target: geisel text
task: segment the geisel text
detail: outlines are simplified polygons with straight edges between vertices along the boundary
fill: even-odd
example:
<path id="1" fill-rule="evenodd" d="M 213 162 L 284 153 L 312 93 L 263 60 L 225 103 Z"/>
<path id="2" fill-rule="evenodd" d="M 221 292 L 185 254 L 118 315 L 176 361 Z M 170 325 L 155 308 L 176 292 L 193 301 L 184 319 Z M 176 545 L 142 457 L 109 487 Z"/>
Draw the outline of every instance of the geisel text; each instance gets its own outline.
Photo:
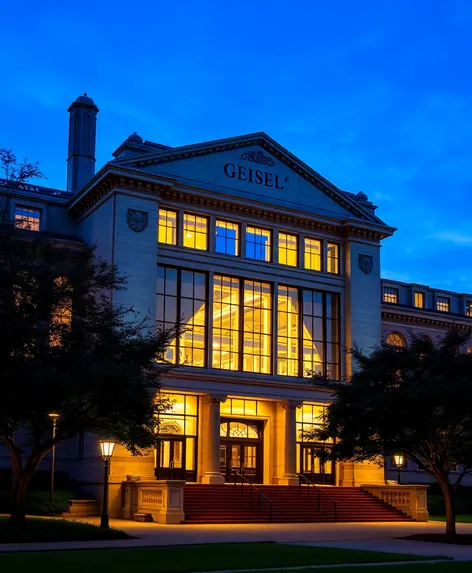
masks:
<path id="1" fill-rule="evenodd" d="M 265 186 L 266 187 L 275 188 L 281 190 L 285 188 L 280 182 L 279 175 L 249 167 L 227 163 L 224 167 L 224 173 L 229 178 Z M 284 181 L 288 181 L 286 177 Z"/>

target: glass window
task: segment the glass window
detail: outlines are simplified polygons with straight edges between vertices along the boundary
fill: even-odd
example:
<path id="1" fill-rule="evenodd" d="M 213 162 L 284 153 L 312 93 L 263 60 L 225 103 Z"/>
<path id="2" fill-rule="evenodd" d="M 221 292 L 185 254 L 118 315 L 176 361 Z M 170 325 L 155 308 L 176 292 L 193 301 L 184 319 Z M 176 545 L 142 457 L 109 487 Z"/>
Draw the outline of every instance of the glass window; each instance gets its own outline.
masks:
<path id="1" fill-rule="evenodd" d="M 340 274 L 339 255 L 339 244 L 335 243 L 328 242 L 327 247 L 327 272 L 335 274 Z"/>
<path id="2" fill-rule="evenodd" d="M 466 316 L 471 317 L 472 315 L 472 301 L 468 300 L 467 300 L 465 304 L 465 312 Z"/>
<path id="3" fill-rule="evenodd" d="M 58 277 L 54 280 L 53 293 L 53 303 L 51 315 L 51 322 L 50 345 L 55 346 L 62 344 L 62 338 L 66 333 L 70 331 L 72 320 L 72 287 L 65 277 Z"/>
<path id="4" fill-rule="evenodd" d="M 169 362 L 201 367 L 205 367 L 206 309 L 206 275 L 202 273 L 165 267 L 158 267 L 157 294 L 157 300 L 156 307 L 158 328 L 165 329 L 178 326 L 179 335 L 169 344 L 165 357 Z"/>
<path id="5" fill-rule="evenodd" d="M 291 266 L 298 266 L 298 236 L 284 233 L 280 232 L 278 236 L 278 260 L 280 264 Z"/>
<path id="6" fill-rule="evenodd" d="M 39 231 L 40 229 L 41 212 L 39 209 L 35 209 L 27 207 L 20 206 L 16 206 L 14 218 L 15 218 L 15 226 L 19 228 L 34 231 Z"/>
<path id="7" fill-rule="evenodd" d="M 253 400 L 239 399 L 233 398 L 229 398 L 221 404 L 221 415 L 226 414 L 238 416 L 244 415 L 245 416 L 253 416 L 258 415 L 258 401 Z"/>
<path id="8" fill-rule="evenodd" d="M 317 374 L 325 378 L 334 379 L 339 379 L 340 372 L 339 313 L 339 295 L 311 290 L 303 290 L 303 322 L 302 326 L 303 358 L 303 371 L 305 375 Z"/>
<path id="9" fill-rule="evenodd" d="M 177 245 L 177 213 L 173 211 L 162 208 L 159 209 L 158 234 L 158 242 L 171 245 Z"/>
<path id="10" fill-rule="evenodd" d="M 244 285 L 243 332 L 243 370 L 249 372 L 270 374 L 271 370 L 272 318 L 271 295 L 271 286 L 267 283 L 245 280 Z"/>
<path id="11" fill-rule="evenodd" d="M 418 308 L 424 308 L 425 306 L 425 294 L 422 292 L 415 292 L 414 295 L 414 306 Z"/>
<path id="12" fill-rule="evenodd" d="M 383 292 L 383 302 L 387 303 L 398 304 L 398 288 L 384 287 Z"/>
<path id="13" fill-rule="evenodd" d="M 271 231 L 255 227 L 248 226 L 246 230 L 246 257 L 248 258 L 267 262 L 271 260 Z"/>
<path id="14" fill-rule="evenodd" d="M 199 216 L 194 214 L 184 213 L 183 245 L 188 248 L 200 250 L 208 250 L 208 221 L 206 217 Z"/>
<path id="15" fill-rule="evenodd" d="M 306 404 L 304 403 L 301 408 L 297 408 L 296 413 L 297 437 L 297 441 L 302 442 L 307 441 L 304 435 L 304 431 L 310 430 L 314 427 L 320 427 L 324 421 L 327 413 L 327 408 L 325 405 L 315 404 Z M 329 440 L 330 443 L 333 440 Z"/>
<path id="16" fill-rule="evenodd" d="M 240 283 L 239 279 L 215 275 L 213 287 L 213 312 L 212 367 L 227 370 L 239 370 L 240 304 Z"/>
<path id="17" fill-rule="evenodd" d="M 305 238 L 304 243 L 304 267 L 311 270 L 322 271 L 322 243 L 320 239 Z"/>
<path id="18" fill-rule="evenodd" d="M 386 344 L 391 346 L 398 347 L 406 347 L 406 340 L 404 336 L 400 333 L 396 332 L 390 332 L 387 337 L 386 340 Z"/>
<path id="19" fill-rule="evenodd" d="M 449 312 L 450 308 L 450 299 L 446 297 L 442 297 L 438 296 L 436 300 L 436 310 L 438 311 L 445 312 Z"/>
<path id="20" fill-rule="evenodd" d="M 239 224 L 220 220 L 216 220 L 216 237 L 215 248 L 216 252 L 230 255 L 239 256 L 239 240 L 240 228 Z"/>
<path id="21" fill-rule="evenodd" d="M 298 290 L 294 288 L 279 286 L 277 300 L 278 308 L 277 353 L 277 372 L 280 375 L 293 376 L 298 376 L 299 372 L 299 311 Z"/>

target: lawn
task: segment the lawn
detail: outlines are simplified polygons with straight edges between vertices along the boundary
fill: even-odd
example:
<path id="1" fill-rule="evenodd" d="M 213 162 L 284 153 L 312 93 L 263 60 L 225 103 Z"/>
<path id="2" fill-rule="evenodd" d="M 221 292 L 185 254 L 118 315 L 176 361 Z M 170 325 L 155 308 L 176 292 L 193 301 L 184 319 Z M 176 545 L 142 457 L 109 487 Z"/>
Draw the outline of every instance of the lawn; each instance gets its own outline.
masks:
<path id="1" fill-rule="evenodd" d="M 472 514 L 464 514 L 460 515 L 460 514 L 456 516 L 456 522 L 459 523 L 472 523 Z M 431 521 L 435 521 L 444 522 L 446 521 L 446 516 L 444 515 L 431 515 L 430 518 Z"/>
<path id="2" fill-rule="evenodd" d="M 451 562 L 428 564 L 390 565 L 386 568 L 385 566 L 377 566 L 357 567 L 347 570 L 346 567 L 323 568 L 304 569 L 299 571 L 275 570 L 265 570 L 264 573 L 355 573 L 423 573 L 426 571 L 429 573 L 470 573 L 472 570 L 472 561 L 465 562 Z M 237 573 L 245 573 L 243 570 Z"/>
<path id="3" fill-rule="evenodd" d="M 24 527 L 12 527 L 8 522 L 8 517 L 1 516 L 0 519 L 0 543 L 34 542 L 69 541 L 103 540 L 108 539 L 125 539 L 130 537 L 122 531 L 114 529 L 101 529 L 95 525 L 63 519 L 28 518 Z"/>
<path id="4" fill-rule="evenodd" d="M 86 573 L 102 573 L 107 570 L 116 573 L 131 573 L 135 571 L 142 573 L 185 573 L 197 571 L 212 571 L 224 569 L 239 569 L 300 566 L 305 565 L 328 565 L 337 564 L 409 561 L 425 559 L 417 556 L 353 550 L 268 543 L 236 543 L 234 544 L 213 544 L 126 549 L 41 552 L 31 552 L 0 554 L 0 571 L 13 570 L 17 573 L 29 573 L 33 570 L 45 571 L 50 570 L 65 570 L 69 573 L 88 571 Z"/>

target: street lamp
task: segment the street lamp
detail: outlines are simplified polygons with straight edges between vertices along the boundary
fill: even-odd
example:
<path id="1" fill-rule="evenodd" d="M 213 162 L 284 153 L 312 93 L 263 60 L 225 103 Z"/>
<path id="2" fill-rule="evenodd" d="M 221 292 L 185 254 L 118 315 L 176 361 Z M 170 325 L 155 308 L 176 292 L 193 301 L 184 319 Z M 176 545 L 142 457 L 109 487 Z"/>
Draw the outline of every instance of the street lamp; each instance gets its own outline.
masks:
<path id="1" fill-rule="evenodd" d="M 108 501 L 109 486 L 108 481 L 111 457 L 112 457 L 115 445 L 115 441 L 111 439 L 101 439 L 99 442 L 101 456 L 104 462 L 104 486 L 103 493 L 102 510 L 100 524 L 100 528 L 109 528 Z"/>
<path id="2" fill-rule="evenodd" d="M 400 471 L 404 464 L 405 459 L 403 454 L 401 452 L 393 455 L 394 462 L 397 468 L 397 481 L 399 485 L 401 481 L 400 478 Z"/>
<path id="3" fill-rule="evenodd" d="M 55 466 L 55 451 L 56 445 L 54 441 L 56 436 L 57 419 L 58 420 L 61 414 L 52 412 L 47 415 L 52 422 L 53 427 L 52 430 L 52 435 L 53 445 L 51 455 L 51 464 L 50 487 L 50 501 L 49 499 L 50 507 L 50 511 L 52 511 L 52 507 L 54 500 L 54 488 Z"/>

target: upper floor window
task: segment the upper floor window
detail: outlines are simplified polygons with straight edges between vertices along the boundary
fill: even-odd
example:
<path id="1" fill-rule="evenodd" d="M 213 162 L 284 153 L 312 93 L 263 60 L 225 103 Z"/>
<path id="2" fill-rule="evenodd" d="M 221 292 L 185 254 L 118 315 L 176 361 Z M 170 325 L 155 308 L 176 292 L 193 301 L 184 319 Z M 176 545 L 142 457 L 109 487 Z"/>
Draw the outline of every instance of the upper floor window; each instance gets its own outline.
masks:
<path id="1" fill-rule="evenodd" d="M 339 259 L 339 246 L 337 243 L 333 243 L 327 242 L 327 272 L 335 274 L 339 274 L 340 270 Z"/>
<path id="2" fill-rule="evenodd" d="M 24 229 L 35 231 L 40 231 L 41 212 L 39 209 L 35 209 L 27 207 L 20 206 L 16 206 L 14 220 L 15 218 L 15 226 L 19 228 Z"/>
<path id="3" fill-rule="evenodd" d="M 391 346 L 398 347 L 406 347 L 406 342 L 405 338 L 401 333 L 395 332 L 390 332 L 387 337 L 386 340 L 386 344 Z"/>
<path id="4" fill-rule="evenodd" d="M 216 220 L 216 237 L 215 248 L 216 252 L 225 254 L 239 256 L 239 240 L 240 228 L 239 224 L 221 220 Z"/>
<path id="5" fill-rule="evenodd" d="M 465 312 L 466 316 L 472 317 L 472 302 L 471 300 L 467 300 L 465 306 Z"/>
<path id="6" fill-rule="evenodd" d="M 449 312 L 450 308 L 450 299 L 446 297 L 442 297 L 438 296 L 436 300 L 436 310 L 438 311 L 445 312 Z"/>
<path id="7" fill-rule="evenodd" d="M 312 270 L 321 271 L 322 267 L 322 243 L 320 239 L 305 238 L 304 243 L 304 268 Z"/>
<path id="8" fill-rule="evenodd" d="M 425 294 L 422 292 L 415 292 L 414 295 L 414 306 L 417 308 L 424 308 L 425 306 Z"/>
<path id="9" fill-rule="evenodd" d="M 246 257 L 252 259 L 269 262 L 271 259 L 271 231 L 269 230 L 256 227 L 248 226 L 246 230 Z"/>
<path id="10" fill-rule="evenodd" d="M 159 210 L 158 233 L 158 242 L 171 245 L 177 245 L 177 212 L 161 208 Z"/>
<path id="11" fill-rule="evenodd" d="M 383 292 L 383 302 L 389 303 L 398 304 L 398 289 L 390 287 L 384 287 Z"/>
<path id="12" fill-rule="evenodd" d="M 292 266 L 297 266 L 298 262 L 298 236 L 284 233 L 280 232 L 278 238 L 278 262 L 285 265 Z"/>
<path id="13" fill-rule="evenodd" d="M 188 248 L 200 250 L 208 250 L 208 218 L 188 213 L 184 213 L 183 245 Z"/>

